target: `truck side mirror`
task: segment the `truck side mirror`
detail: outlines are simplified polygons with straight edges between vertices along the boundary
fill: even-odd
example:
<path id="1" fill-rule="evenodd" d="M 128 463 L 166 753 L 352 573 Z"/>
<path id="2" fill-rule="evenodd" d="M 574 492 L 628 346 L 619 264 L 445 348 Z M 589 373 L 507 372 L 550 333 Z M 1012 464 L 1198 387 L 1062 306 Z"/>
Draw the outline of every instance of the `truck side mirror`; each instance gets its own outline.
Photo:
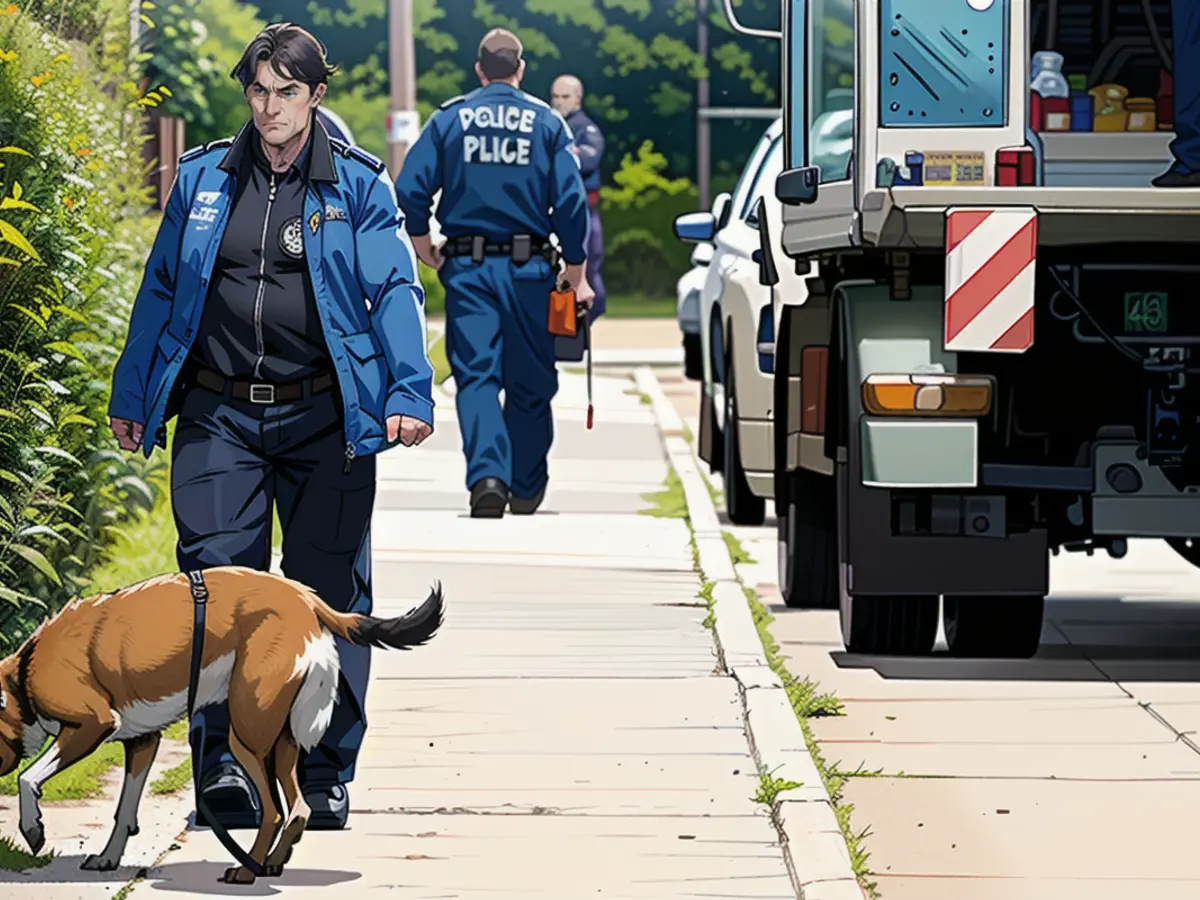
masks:
<path id="1" fill-rule="evenodd" d="M 816 166 L 808 166 L 800 168 L 789 169 L 781 173 L 776 180 L 776 197 L 784 204 L 792 206 L 813 204 L 817 199 L 820 179 L 820 169 Z"/>
<path id="2" fill-rule="evenodd" d="M 766 206 L 765 197 L 760 197 L 755 207 L 755 214 L 758 221 L 759 248 L 753 252 L 752 259 L 759 265 L 759 281 L 762 286 L 773 287 L 779 283 L 779 277 L 771 247 L 770 229 Z"/>

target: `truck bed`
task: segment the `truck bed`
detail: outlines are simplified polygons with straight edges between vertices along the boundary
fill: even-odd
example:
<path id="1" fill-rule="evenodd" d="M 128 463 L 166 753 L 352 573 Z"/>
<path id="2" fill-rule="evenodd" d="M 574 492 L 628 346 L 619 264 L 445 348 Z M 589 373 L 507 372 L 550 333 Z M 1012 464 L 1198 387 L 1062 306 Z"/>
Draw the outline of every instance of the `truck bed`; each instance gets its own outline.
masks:
<path id="1" fill-rule="evenodd" d="M 941 246 L 944 240 L 945 212 L 952 207 L 980 207 L 1031 206 L 1039 210 L 1039 244 L 1061 246 L 1109 242 L 1200 242 L 1200 188 L 1108 187 L 1046 187 L 906 187 L 869 191 L 864 195 L 861 232 L 862 244 L 881 246 Z"/>

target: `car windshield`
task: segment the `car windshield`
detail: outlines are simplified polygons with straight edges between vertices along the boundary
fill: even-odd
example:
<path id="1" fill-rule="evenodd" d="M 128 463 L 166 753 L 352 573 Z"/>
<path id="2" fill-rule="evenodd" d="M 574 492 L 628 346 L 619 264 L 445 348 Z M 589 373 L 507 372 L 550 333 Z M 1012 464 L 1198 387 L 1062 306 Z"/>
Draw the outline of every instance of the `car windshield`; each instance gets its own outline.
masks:
<path id="1" fill-rule="evenodd" d="M 740 212 L 747 202 L 747 196 L 765 157 L 766 149 L 772 142 L 769 128 L 756 145 L 741 174 L 732 195 L 732 208 L 736 211 Z"/>

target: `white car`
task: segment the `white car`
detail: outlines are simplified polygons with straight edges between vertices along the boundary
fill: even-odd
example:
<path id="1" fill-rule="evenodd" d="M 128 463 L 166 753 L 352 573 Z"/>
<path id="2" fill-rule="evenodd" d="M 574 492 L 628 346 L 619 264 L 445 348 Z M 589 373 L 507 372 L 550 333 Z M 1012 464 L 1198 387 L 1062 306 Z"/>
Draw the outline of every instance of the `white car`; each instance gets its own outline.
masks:
<path id="1" fill-rule="evenodd" d="M 696 245 L 691 257 L 692 267 L 677 281 L 677 321 L 681 332 L 685 361 L 685 377 L 692 380 L 700 380 L 702 376 L 702 363 L 700 298 L 714 252 L 713 244 L 707 242 Z"/>
<path id="2" fill-rule="evenodd" d="M 773 291 L 761 284 L 756 254 L 761 246 L 757 218 L 760 198 L 777 235 L 783 214 L 774 193 L 775 180 L 782 170 L 782 121 L 777 119 L 766 131 L 752 153 L 732 194 L 719 194 L 710 213 L 690 213 L 676 218 L 675 233 L 682 241 L 714 242 L 714 251 L 700 296 L 701 394 L 698 447 L 701 458 L 723 474 L 726 511 L 732 524 L 757 525 L 764 522 L 766 499 L 773 497 L 773 456 L 772 421 L 774 353 Z M 771 248 L 780 280 L 775 289 L 801 295 L 807 288 L 778 245 Z"/>

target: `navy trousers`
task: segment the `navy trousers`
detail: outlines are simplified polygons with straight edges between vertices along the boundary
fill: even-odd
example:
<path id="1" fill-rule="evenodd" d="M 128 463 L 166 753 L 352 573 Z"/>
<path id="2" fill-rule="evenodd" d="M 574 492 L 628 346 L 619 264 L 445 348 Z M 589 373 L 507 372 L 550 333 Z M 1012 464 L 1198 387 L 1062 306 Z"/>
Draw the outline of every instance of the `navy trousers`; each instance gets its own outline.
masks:
<path id="1" fill-rule="evenodd" d="M 535 259 L 517 267 L 508 257 L 487 257 L 478 265 L 467 258 L 448 258 L 439 272 L 446 291 L 446 351 L 457 389 L 456 403 L 466 459 L 468 488 L 487 476 L 497 478 L 509 486 L 513 495 L 525 499 L 533 498 L 548 480 L 547 456 L 553 440 L 551 401 L 558 388 L 553 336 L 549 331 L 549 295 L 554 286 L 554 274 L 545 260 Z M 499 396 L 503 389 L 505 397 L 502 408 Z"/>
<path id="2" fill-rule="evenodd" d="M 178 533 L 177 560 L 182 571 L 234 564 L 268 571 L 272 544 L 272 507 L 277 503 L 282 534 L 282 572 L 308 586 L 335 610 L 369 614 L 372 608 L 370 526 L 375 490 L 375 457 L 357 457 L 345 473 L 343 419 L 336 387 L 297 402 L 266 406 L 235 400 L 196 386 L 182 399 L 172 449 L 171 485 L 173 510 Z M 341 669 L 338 700 L 330 726 L 320 744 L 301 760 L 300 777 L 303 786 L 351 782 L 366 726 L 365 706 L 370 662 L 369 648 L 355 646 L 337 637 Z M 192 755 L 200 761 L 201 776 L 214 764 L 233 760 L 228 744 L 228 707 L 221 703 L 199 710 L 192 734 Z"/>
<path id="3" fill-rule="evenodd" d="M 586 271 L 588 280 L 595 293 L 590 319 L 594 320 L 606 311 L 606 289 L 602 275 L 602 268 L 604 260 L 604 242 L 602 224 L 598 204 L 590 207 L 590 226 L 587 253 Z"/>
<path id="4" fill-rule="evenodd" d="M 1171 0 L 1171 12 L 1173 37 L 1174 127 L 1176 138 L 1171 142 L 1170 149 L 1180 168 L 1186 172 L 1200 172 L 1200 3 L 1195 0 Z"/>

